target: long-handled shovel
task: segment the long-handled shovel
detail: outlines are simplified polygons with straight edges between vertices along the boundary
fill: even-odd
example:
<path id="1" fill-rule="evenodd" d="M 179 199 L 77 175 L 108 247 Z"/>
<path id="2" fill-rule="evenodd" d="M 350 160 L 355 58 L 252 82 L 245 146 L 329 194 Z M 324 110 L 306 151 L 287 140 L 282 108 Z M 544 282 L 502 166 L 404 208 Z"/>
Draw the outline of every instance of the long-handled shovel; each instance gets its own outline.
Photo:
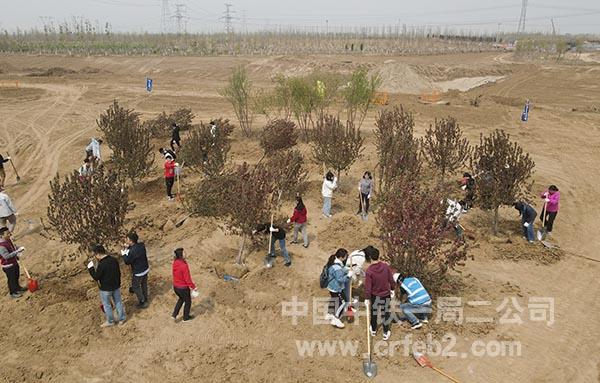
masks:
<path id="1" fill-rule="evenodd" d="M 363 371 L 365 375 L 369 378 L 374 378 L 377 374 L 377 367 L 376 363 L 372 360 L 371 339 L 370 324 L 371 326 L 370 319 L 370 300 L 365 300 L 367 320 L 367 336 L 368 356 L 368 360 L 363 360 Z"/>
<path id="2" fill-rule="evenodd" d="M 272 250 L 274 254 L 274 249 L 272 249 L 272 233 L 270 229 L 273 225 L 275 211 L 273 211 L 271 215 L 271 217 L 269 231 L 269 251 L 265 259 L 265 267 L 270 268 L 273 266 L 273 262 L 274 258 L 272 257 L 271 256 Z M 278 198 L 276 203 L 276 207 L 278 206 L 282 193 L 282 191 L 278 191 Z"/>
<path id="3" fill-rule="evenodd" d="M 21 179 L 12 160 L 12 158 L 9 160 L 16 175 L 16 182 L 18 183 L 20 180 Z M 7 151 L 7 156 L 10 157 L 10 155 Z"/>
<path id="4" fill-rule="evenodd" d="M 21 267 L 23 267 L 24 272 L 26 275 L 28 280 L 27 285 L 28 290 L 33 293 L 34 292 L 39 289 L 39 284 L 37 280 L 32 278 L 31 277 L 26 267 L 22 264 L 21 263 Z"/>
<path id="5" fill-rule="evenodd" d="M 354 313 L 352 305 L 352 299 L 353 301 L 352 292 L 352 278 L 350 278 L 349 283 L 349 300 L 346 314 L 348 322 L 353 322 L 354 318 Z M 352 261 L 352 252 L 350 255 L 350 266 L 351 270 L 353 270 Z"/>
<path id="6" fill-rule="evenodd" d="M 415 351 L 414 353 L 413 351 L 413 356 L 417 363 L 422 367 L 428 367 L 432 369 L 437 372 L 451 381 L 455 383 L 460 383 L 458 380 L 452 377 L 440 369 L 432 365 L 431 361 L 429 361 L 425 355 L 421 353 Z"/>
<path id="7" fill-rule="evenodd" d="M 544 206 L 542 213 L 543 214 L 542 221 L 542 229 L 538 230 L 537 233 L 537 238 L 540 242 L 541 241 L 544 239 L 545 235 L 545 230 L 546 230 L 545 226 L 547 213 L 546 208 L 547 210 L 547 201 L 546 203 L 545 201 Z"/>

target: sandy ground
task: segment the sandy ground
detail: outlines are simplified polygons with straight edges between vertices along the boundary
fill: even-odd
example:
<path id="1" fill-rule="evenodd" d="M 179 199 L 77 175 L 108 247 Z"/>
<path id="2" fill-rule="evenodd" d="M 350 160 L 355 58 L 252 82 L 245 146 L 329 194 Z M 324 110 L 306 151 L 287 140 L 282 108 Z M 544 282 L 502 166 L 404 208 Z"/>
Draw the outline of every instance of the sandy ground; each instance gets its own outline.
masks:
<path id="1" fill-rule="evenodd" d="M 354 56 L 177 58 L 165 57 L 66 57 L 0 56 L 0 151 L 12 154 L 22 179 L 18 185 L 9 167 L 7 187 L 20 212 L 16 241 L 29 249 L 22 262 L 40 279 L 42 290 L 13 302 L 5 293 L 0 298 L 0 346 L 4 355 L 0 381 L 108 382 L 197 380 L 202 381 L 302 382 L 363 380 L 361 354 L 365 349 L 363 319 L 343 330 L 312 323 L 313 298 L 327 295 L 317 285 L 318 274 L 327 256 L 337 247 L 356 248 L 373 242 L 374 218 L 365 224 L 354 215 L 353 187 L 364 170 L 377 162 L 371 135 L 376 110 L 366 118 L 367 149 L 364 158 L 342 177 L 342 186 L 334 201 L 334 216 L 332 223 L 319 215 L 320 166 L 310 165 L 311 187 L 305 196 L 309 212 L 311 247 L 288 245 L 295 264 L 288 270 L 279 263 L 269 271 L 261 267 L 263 253 L 252 253 L 248 259 L 249 274 L 239 283 L 224 282 L 222 272 L 239 272 L 232 266 L 238 238 L 224 235 L 213 220 L 192 218 L 177 230 L 172 224 L 185 213 L 180 205 L 164 201 L 160 166 L 131 196 L 136 205 L 129 217 L 128 226 L 138 225 L 151 255 L 151 308 L 138 312 L 134 307 L 135 297 L 125 294 L 128 323 L 122 327 L 102 330 L 97 289 L 82 265 L 86 258 L 71 247 L 40 236 L 40 218 L 45 216 L 49 180 L 79 166 L 84 147 L 95 132 L 95 120 L 114 98 L 148 117 L 180 107 L 192 107 L 199 121 L 219 116 L 233 117 L 231 109 L 217 94 L 233 67 L 246 63 L 256 86 L 267 86 L 274 73 L 302 74 L 315 69 L 350 71 L 362 64 L 381 73 L 392 105 L 401 103 L 415 112 L 418 135 L 437 117 L 456 116 L 471 141 L 497 128 L 505 129 L 532 155 L 536 163 L 535 191 L 553 183 L 560 187 L 562 199 L 553 240 L 566 251 L 561 258 L 537 246 L 525 246 L 520 240 L 514 210 L 503 209 L 500 237 L 489 235 L 489 215 L 474 209 L 465 219 L 466 228 L 476 240 L 471 259 L 457 276 L 464 286 L 451 295 L 461 296 L 465 317 L 479 315 L 493 318 L 493 323 L 431 323 L 415 334 L 403 324 L 394 325 L 391 341 L 400 341 L 407 335 L 424 340 L 429 333 L 438 340 L 446 333 L 456 334 L 456 345 L 444 344 L 459 354 L 455 357 L 431 356 L 432 362 L 463 382 L 596 382 L 599 377 L 600 359 L 599 236 L 597 192 L 600 176 L 600 113 L 572 112 L 572 108 L 591 111 L 600 104 L 600 65 L 593 61 L 562 64 L 518 64 L 506 55 L 476 54 L 455 56 L 399 57 Z M 201 296 L 194 303 L 195 320 L 189 323 L 172 323 L 169 317 L 175 298 L 170 286 L 170 253 L 177 246 L 186 247 Z M 431 370 L 418 367 L 410 357 L 400 353 L 376 357 L 380 371 L 376 381 L 440 382 L 444 379 Z M 299 356 L 296 340 L 359 340 L 356 356 Z M 521 356 L 477 356 L 467 351 L 476 339 L 488 342 L 520 341 Z M 554 298 L 554 324 L 530 320 L 528 304 L 533 296 Z M 434 90 L 437 83 L 469 85 L 443 95 L 450 105 L 431 106 L 417 103 L 417 94 Z M 232 151 L 235 159 L 257 160 L 261 154 L 256 142 L 236 137 Z M 282 315 L 282 303 L 295 297 L 308 303 L 308 316 L 299 318 L 297 325 Z M 497 309 L 505 298 L 514 298 L 521 308 L 521 323 L 498 323 L 507 310 Z M 26 73 L 58 66 L 79 72 L 61 77 L 26 77 Z M 518 121 L 524 99 L 532 99 L 533 107 L 528 124 Z M 149 96 L 144 89 L 144 76 L 153 77 L 155 89 Z M 469 100 L 481 94 L 481 107 L 470 107 Z M 473 306 L 470 301 L 488 301 L 489 307 Z M 291 213 L 292 204 L 288 200 L 281 213 Z M 123 286 L 128 287 L 128 271 L 124 271 Z M 469 89 L 493 78 L 495 82 Z"/>

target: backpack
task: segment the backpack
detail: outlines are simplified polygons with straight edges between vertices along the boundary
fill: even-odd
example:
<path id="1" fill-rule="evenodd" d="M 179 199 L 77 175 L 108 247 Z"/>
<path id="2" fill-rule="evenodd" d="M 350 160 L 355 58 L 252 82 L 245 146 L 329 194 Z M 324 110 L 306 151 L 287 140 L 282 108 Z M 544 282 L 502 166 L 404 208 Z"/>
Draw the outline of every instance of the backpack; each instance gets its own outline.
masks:
<path id="1" fill-rule="evenodd" d="M 329 274 L 329 268 L 335 266 L 333 265 L 332 265 L 328 267 L 327 265 L 328 264 L 324 265 L 321 273 L 319 279 L 321 289 L 322 288 L 326 288 L 328 284 L 330 279 Z"/>
<path id="2" fill-rule="evenodd" d="M 322 269 L 322 271 L 319 278 L 319 283 L 321 288 L 326 288 L 329 282 L 329 274 L 328 272 L 329 268 L 327 264 L 325 264 Z"/>

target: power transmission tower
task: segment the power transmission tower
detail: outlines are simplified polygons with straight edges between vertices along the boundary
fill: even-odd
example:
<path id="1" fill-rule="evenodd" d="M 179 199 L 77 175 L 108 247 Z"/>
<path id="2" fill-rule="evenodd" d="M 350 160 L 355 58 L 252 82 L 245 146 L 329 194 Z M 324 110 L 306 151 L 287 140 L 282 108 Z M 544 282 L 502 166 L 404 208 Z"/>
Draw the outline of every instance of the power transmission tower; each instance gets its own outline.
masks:
<path id="1" fill-rule="evenodd" d="M 186 32 L 185 30 L 184 19 L 188 18 L 185 16 L 186 10 L 186 5 L 181 3 L 179 3 L 174 5 L 176 8 L 175 13 L 172 17 L 176 19 L 177 21 L 177 30 L 178 34 L 181 34 Z"/>
<path id="2" fill-rule="evenodd" d="M 528 0 L 522 0 L 522 5 L 520 17 L 518 27 L 517 33 L 525 33 L 525 26 L 526 18 L 527 6 Z"/>
<path id="3" fill-rule="evenodd" d="M 225 3 L 226 10 L 225 10 L 223 15 L 221 18 L 225 23 L 225 31 L 228 35 L 232 35 L 234 31 L 233 30 L 233 26 L 232 22 L 235 11 L 232 11 L 231 8 L 233 5 L 229 3 Z"/>
<path id="4" fill-rule="evenodd" d="M 169 33 L 170 31 L 170 27 L 169 29 L 170 23 L 170 22 L 169 0 L 162 0 L 161 24 L 161 29 L 162 33 Z"/>
<path id="5" fill-rule="evenodd" d="M 552 30 L 552 34 L 555 35 L 556 35 L 556 30 L 554 22 L 554 21 L 551 17 L 550 21 L 551 21 Z"/>

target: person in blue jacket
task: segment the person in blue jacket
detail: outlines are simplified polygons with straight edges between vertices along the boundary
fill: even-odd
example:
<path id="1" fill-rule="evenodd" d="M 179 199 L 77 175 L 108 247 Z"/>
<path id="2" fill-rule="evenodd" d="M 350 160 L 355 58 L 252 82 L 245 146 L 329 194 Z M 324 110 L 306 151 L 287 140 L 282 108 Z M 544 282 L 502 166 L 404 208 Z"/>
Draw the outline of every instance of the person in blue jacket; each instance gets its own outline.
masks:
<path id="1" fill-rule="evenodd" d="M 526 238 L 530 243 L 534 243 L 534 223 L 537 213 L 534 208 L 530 205 L 522 201 L 518 201 L 513 204 L 514 208 L 518 211 L 521 218 L 521 222 L 523 233 L 524 238 Z"/>
<path id="2" fill-rule="evenodd" d="M 328 281 L 327 288 L 330 294 L 331 299 L 326 319 L 330 320 L 330 324 L 338 328 L 343 328 L 345 327 L 340 318 L 345 313 L 348 304 L 345 290 L 349 284 L 349 280 L 353 277 L 353 272 L 350 268 L 346 267 L 346 260 L 348 257 L 348 250 L 341 248 L 334 254 L 329 257 L 327 264 Z"/>
<path id="3" fill-rule="evenodd" d="M 412 329 L 416 329 L 421 328 L 423 323 L 428 323 L 428 315 L 431 314 L 431 307 L 432 301 L 429 294 L 418 278 L 415 277 L 405 276 L 399 273 L 394 273 L 393 278 L 400 287 L 401 289 L 399 298 L 401 301 L 403 293 L 407 295 L 407 302 L 400 304 L 400 308 L 410 323 Z"/>

